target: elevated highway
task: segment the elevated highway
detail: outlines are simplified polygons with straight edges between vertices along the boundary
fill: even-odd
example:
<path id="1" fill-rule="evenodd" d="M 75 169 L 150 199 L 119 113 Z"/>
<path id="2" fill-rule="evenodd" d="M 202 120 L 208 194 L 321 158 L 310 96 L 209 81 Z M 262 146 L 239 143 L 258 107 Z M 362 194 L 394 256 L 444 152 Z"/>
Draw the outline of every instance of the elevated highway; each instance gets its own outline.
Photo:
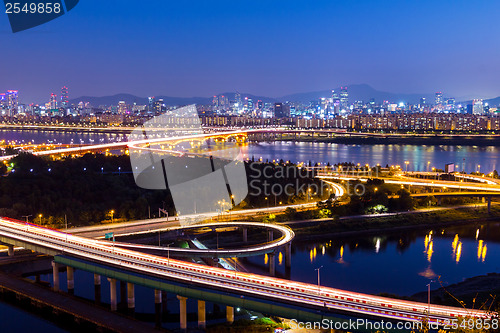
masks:
<path id="1" fill-rule="evenodd" d="M 152 250 L 156 253 L 166 255 L 168 253 L 173 256 L 178 257 L 206 257 L 225 258 L 246 257 L 265 254 L 273 252 L 277 249 L 283 247 L 291 242 L 296 234 L 287 226 L 275 224 L 255 222 L 227 222 L 225 223 L 217 222 L 185 226 L 175 226 L 162 229 L 155 229 L 154 232 L 170 232 L 178 230 L 184 230 L 206 228 L 212 229 L 221 228 L 264 228 L 272 232 L 277 232 L 281 235 L 276 239 L 265 243 L 265 244 L 246 247 L 242 247 L 237 249 L 197 249 L 191 248 L 163 247 L 130 243 L 116 242 L 115 246 L 139 251 Z M 121 234 L 121 236 L 136 235 L 143 233 L 150 233 L 153 231 L 147 230 L 148 231 L 137 232 L 126 234 Z M 100 240 L 105 237 L 99 236 Z"/>
<path id="2" fill-rule="evenodd" d="M 198 287 L 221 290 L 235 296 L 230 299 L 250 310 L 259 308 L 251 302 L 245 303 L 237 298 L 245 295 L 278 305 L 282 309 L 290 306 L 308 309 L 325 314 L 334 313 L 346 314 L 356 317 L 383 318 L 408 321 L 421 321 L 427 318 L 432 322 L 443 324 L 445 320 L 461 317 L 487 318 L 492 315 L 484 311 L 427 304 L 380 297 L 332 288 L 252 274 L 226 270 L 142 253 L 114 246 L 108 242 L 84 238 L 10 219 L 2 218 L 0 222 L 0 242 L 24 247 L 39 252 L 56 256 L 56 261 L 77 265 L 77 261 L 81 260 L 110 268 L 108 272 L 104 268 L 101 272 L 115 276 L 117 273 L 110 272 L 118 270 L 123 272 L 123 279 L 127 278 L 125 273 L 129 272 L 135 276 L 133 283 L 151 285 L 147 280 L 160 281 L 155 285 L 162 286 L 161 281 L 189 284 L 193 289 Z M 283 315 L 271 306 L 266 308 L 270 314 Z M 76 267 L 92 271 L 91 264 L 82 264 Z"/>

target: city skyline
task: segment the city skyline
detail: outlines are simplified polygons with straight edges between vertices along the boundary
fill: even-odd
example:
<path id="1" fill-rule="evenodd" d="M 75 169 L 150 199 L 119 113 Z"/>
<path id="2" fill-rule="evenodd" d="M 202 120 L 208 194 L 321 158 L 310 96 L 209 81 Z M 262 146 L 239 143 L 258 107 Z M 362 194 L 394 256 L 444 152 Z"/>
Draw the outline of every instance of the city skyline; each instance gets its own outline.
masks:
<path id="1" fill-rule="evenodd" d="M 217 92 L 208 96 L 193 95 L 184 97 L 165 94 L 152 94 L 142 95 L 131 92 L 123 92 L 115 94 L 101 95 L 95 95 L 85 94 L 76 96 L 68 93 L 69 89 L 66 84 L 57 89 L 49 89 L 48 95 L 43 97 L 38 101 L 26 101 L 26 95 L 31 96 L 30 92 L 20 92 L 20 90 L 6 89 L 0 94 L 0 98 L 5 97 L 8 92 L 14 91 L 20 95 L 18 98 L 19 104 L 30 105 L 44 105 L 55 96 L 58 102 L 67 106 L 70 101 L 74 104 L 81 102 L 89 102 L 89 99 L 104 99 L 122 96 L 143 100 L 156 96 L 162 98 L 180 99 L 185 100 L 185 103 L 179 102 L 170 103 L 169 105 L 202 104 L 209 104 L 213 98 L 235 95 L 238 95 L 275 102 L 304 102 L 324 98 L 329 98 L 336 93 L 340 93 L 343 88 L 349 89 L 350 95 L 343 103 L 351 103 L 359 101 L 368 102 L 371 100 L 381 103 L 386 101 L 396 103 L 417 104 L 423 100 L 428 104 L 435 101 L 436 96 L 440 94 L 443 102 L 451 98 L 458 103 L 462 103 L 469 102 L 476 99 L 489 100 L 493 100 L 500 99 L 500 90 L 497 94 L 487 97 L 471 94 L 464 96 L 456 96 L 444 90 L 440 90 L 435 92 L 411 93 L 401 93 L 389 91 L 381 91 L 368 84 L 359 84 L 341 85 L 333 89 L 325 89 L 317 91 L 306 91 L 290 94 L 278 96 L 274 96 L 267 94 L 257 95 L 251 92 L 242 92 L 235 89 L 229 91 Z M 356 91 L 353 98 L 351 89 L 354 87 Z M 116 103 L 103 103 L 103 105 L 109 105 L 119 103 L 118 99 Z M 202 100 L 207 100 L 202 103 L 199 102 Z"/>
<path id="2" fill-rule="evenodd" d="M 380 90 L 408 93 L 423 93 L 444 90 L 458 99 L 498 97 L 495 74 L 500 69 L 496 59 L 500 50 L 493 42 L 499 31 L 498 25 L 493 24 L 499 4 L 493 3 L 420 2 L 416 4 L 402 3 L 373 4 L 365 1 L 344 3 L 316 2 L 312 4 L 296 1 L 266 3 L 240 2 L 236 4 L 223 1 L 208 4 L 201 2 L 191 4 L 164 2 L 155 4 L 154 8 L 137 6 L 131 1 L 99 3 L 95 1 L 87 1 L 59 19 L 34 29 L 16 34 L 4 34 L 4 45 L 9 45 L 9 52 L 3 55 L 3 62 L 9 63 L 0 82 L 0 90 L 14 89 L 29 92 L 25 102 L 45 100 L 47 95 L 64 85 L 72 87 L 72 96 L 101 96 L 127 92 L 143 96 L 164 94 L 181 97 L 210 96 L 219 92 L 239 90 L 259 95 L 281 96 L 298 92 L 323 90 L 344 84 L 368 83 Z M 0 21 L 2 31 L 8 30 L 8 21 L 6 17 Z M 471 11 L 481 15 L 470 15 Z"/>

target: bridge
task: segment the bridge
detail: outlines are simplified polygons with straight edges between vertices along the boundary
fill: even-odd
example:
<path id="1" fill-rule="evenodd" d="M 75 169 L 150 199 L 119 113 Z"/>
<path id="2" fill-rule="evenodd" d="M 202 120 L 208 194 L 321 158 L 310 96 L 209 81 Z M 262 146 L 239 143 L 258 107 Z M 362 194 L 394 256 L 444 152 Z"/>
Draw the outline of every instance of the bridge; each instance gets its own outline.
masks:
<path id="1" fill-rule="evenodd" d="M 472 317 L 483 318 L 491 316 L 487 312 L 476 310 L 427 304 L 387 298 L 260 275 L 227 270 L 143 253 L 115 246 L 109 242 L 85 238 L 23 222 L 5 218 L 0 218 L 0 241 L 9 245 L 9 254 L 14 255 L 14 246 L 20 246 L 30 250 L 54 256 L 54 289 L 59 290 L 59 265 L 67 265 L 68 287 L 74 288 L 74 268 L 95 273 L 96 281 L 100 281 L 100 275 L 106 276 L 110 282 L 111 310 L 116 310 L 117 305 L 116 292 L 116 280 L 127 281 L 128 306 L 133 309 L 135 305 L 134 284 L 155 288 L 155 302 L 161 302 L 161 292 L 175 292 L 180 300 L 181 328 L 186 329 L 186 297 L 193 297 L 199 299 L 199 326 L 205 326 L 205 300 L 227 304 L 227 317 L 229 321 L 234 320 L 234 306 L 274 315 L 302 320 L 320 320 L 324 318 L 331 318 L 336 321 L 346 320 L 346 316 L 366 318 L 383 318 L 392 320 L 419 321 L 427 319 L 434 323 L 443 324 L 445 320 L 461 317 Z"/>

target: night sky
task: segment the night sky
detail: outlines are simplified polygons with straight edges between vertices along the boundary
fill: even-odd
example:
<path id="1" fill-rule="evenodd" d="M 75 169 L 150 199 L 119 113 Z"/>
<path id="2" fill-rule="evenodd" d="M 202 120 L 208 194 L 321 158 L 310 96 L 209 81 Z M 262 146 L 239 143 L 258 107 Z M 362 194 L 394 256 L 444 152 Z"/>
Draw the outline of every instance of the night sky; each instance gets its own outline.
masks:
<path id="1" fill-rule="evenodd" d="M 0 13 L 1 58 L 0 90 L 19 89 L 21 102 L 47 102 L 51 91 L 59 94 L 61 85 L 68 85 L 71 98 L 83 95 L 101 96 L 124 92 L 137 95 L 208 96 L 228 91 L 237 91 L 276 97 L 292 93 L 331 89 L 343 84 L 368 83 L 378 90 L 409 93 L 428 93 L 438 91 L 457 97 L 491 97 L 500 95 L 500 22 L 500 1 L 439 1 L 433 0 L 405 1 L 338 1 L 328 0 L 298 1 L 252 0 L 214 1 L 82 0 L 71 12 L 42 26 L 15 34 L 11 32 L 6 14 Z"/>

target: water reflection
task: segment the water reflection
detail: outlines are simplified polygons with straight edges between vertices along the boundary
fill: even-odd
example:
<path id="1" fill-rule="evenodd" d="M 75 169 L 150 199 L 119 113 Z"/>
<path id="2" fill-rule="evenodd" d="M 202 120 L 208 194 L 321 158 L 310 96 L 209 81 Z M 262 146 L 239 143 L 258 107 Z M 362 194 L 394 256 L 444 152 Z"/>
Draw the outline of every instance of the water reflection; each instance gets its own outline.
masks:
<path id="1" fill-rule="evenodd" d="M 324 283 L 328 286 L 373 293 L 384 292 L 391 292 L 403 295 L 409 295 L 424 289 L 429 280 L 440 276 L 445 285 L 462 281 L 464 278 L 500 271 L 500 223 L 491 223 L 478 226 L 463 226 L 442 228 L 431 230 L 398 232 L 382 234 L 375 236 L 342 237 L 320 241 L 302 242 L 298 240 L 293 243 L 291 278 L 295 280 L 316 283 L 314 269 L 323 264 Z M 478 241 L 476 235 L 479 228 Z"/>
<path id="2" fill-rule="evenodd" d="M 456 263 L 459 263 L 461 258 L 462 250 L 462 243 L 460 242 L 459 241 L 458 246 L 456 252 Z"/>
<path id="3" fill-rule="evenodd" d="M 408 170 L 430 171 L 432 167 L 443 168 L 445 164 L 453 162 L 460 167 L 457 170 L 471 172 L 476 170 L 478 164 L 488 172 L 499 169 L 498 160 L 500 153 L 500 148 L 495 146 L 481 147 L 468 146 L 422 145 L 361 145 L 318 143 L 275 142 L 254 144 L 241 148 L 245 158 L 260 158 L 271 161 L 280 159 L 293 161 L 293 162 L 310 160 L 314 163 L 325 163 L 350 162 L 374 165 L 404 165 L 404 161 L 409 161 Z"/>

